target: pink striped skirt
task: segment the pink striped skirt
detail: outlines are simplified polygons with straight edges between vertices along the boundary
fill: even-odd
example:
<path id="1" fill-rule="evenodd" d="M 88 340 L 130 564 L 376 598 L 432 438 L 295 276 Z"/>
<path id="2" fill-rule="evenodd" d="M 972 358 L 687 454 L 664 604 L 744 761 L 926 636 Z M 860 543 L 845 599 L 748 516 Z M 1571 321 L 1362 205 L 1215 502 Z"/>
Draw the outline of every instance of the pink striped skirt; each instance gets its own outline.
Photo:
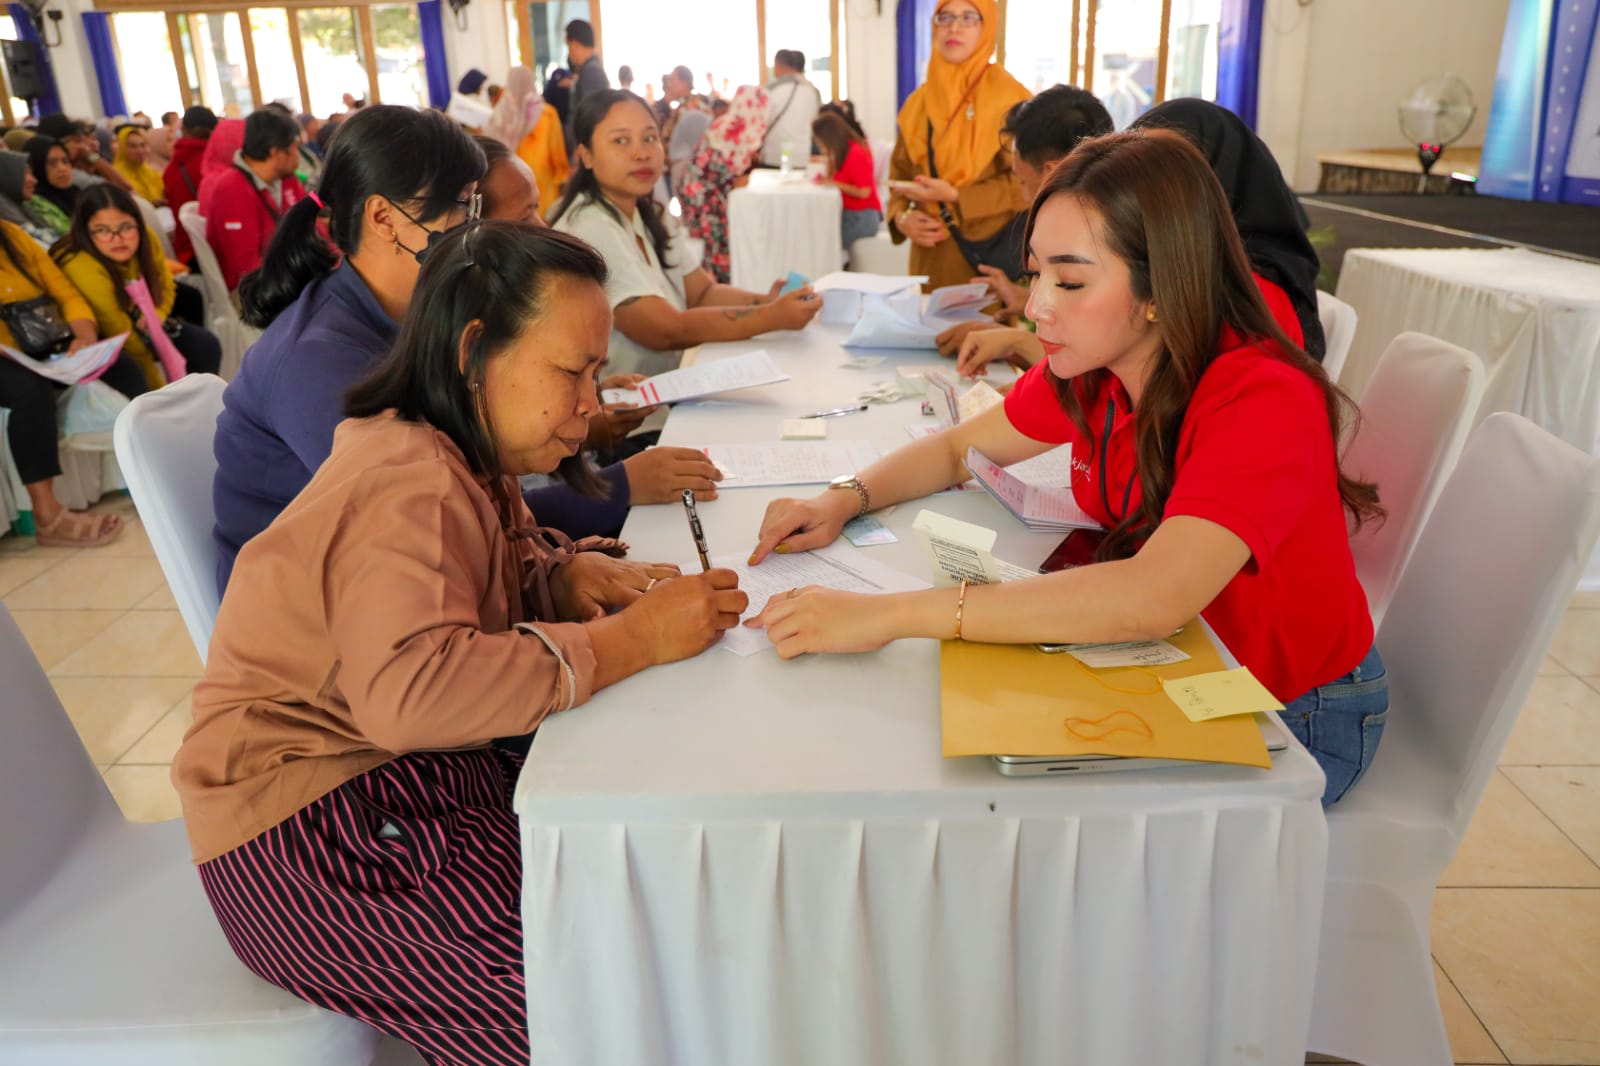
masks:
<path id="1" fill-rule="evenodd" d="M 502 750 L 406 754 L 341 786 L 239 848 L 199 866 L 200 879 L 231 945 L 246 966 L 267 981 L 324 1008 L 355 1018 L 414 1045 L 426 1060 L 438 1066 L 526 1066 L 530 1062 L 519 906 L 521 875 L 518 830 L 511 802 L 520 760 Z"/>

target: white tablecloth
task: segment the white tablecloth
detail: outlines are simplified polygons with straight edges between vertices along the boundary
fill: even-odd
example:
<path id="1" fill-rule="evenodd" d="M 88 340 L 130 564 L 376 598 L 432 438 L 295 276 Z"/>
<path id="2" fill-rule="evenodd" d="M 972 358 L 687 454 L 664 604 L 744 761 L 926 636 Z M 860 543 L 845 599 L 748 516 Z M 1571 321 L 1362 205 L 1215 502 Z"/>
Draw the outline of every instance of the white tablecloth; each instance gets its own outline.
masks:
<path id="1" fill-rule="evenodd" d="M 1476 420 L 1498 411 L 1517 412 L 1589 454 L 1600 455 L 1600 265 L 1518 249 L 1354 249 L 1346 253 L 1336 294 L 1359 312 L 1358 329 L 1339 384 L 1357 398 L 1389 342 L 1402 331 L 1418 331 L 1454 343 L 1481 356 L 1487 371 L 1487 388 Z M 1600 556 L 1598 552 L 1585 575 L 1584 587 L 1600 587 Z"/>
<path id="2" fill-rule="evenodd" d="M 748 185 L 730 193 L 728 226 L 731 284 L 764 293 L 774 281 L 783 279 L 792 271 L 812 279 L 842 269 L 841 225 L 842 200 L 836 188 L 814 185 L 800 170 L 784 176 L 775 170 L 753 170 Z"/>
<path id="3" fill-rule="evenodd" d="M 524 910 L 531 1046 L 541 1066 L 979 1064 L 1296 1063 L 1303 1061 L 1326 857 L 1321 770 L 1298 745 L 1279 755 L 1272 771 L 1212 766 L 1047 780 L 1003 778 L 987 759 L 942 759 L 940 751 L 938 646 L 906 640 L 873 654 L 782 661 L 770 651 L 743 659 L 722 649 L 635 676 L 543 725 L 516 791 L 525 859 Z M 873 373 L 840 369 L 842 331 L 815 324 L 803 333 L 759 340 L 797 379 L 739 395 L 743 402 L 677 406 L 663 440 L 683 444 L 774 439 L 782 417 L 847 404 L 867 381 L 892 375 L 897 356 Z M 1058 538 L 1028 533 L 982 494 L 957 494 L 899 507 L 887 520 L 901 542 L 867 550 L 891 566 L 929 576 L 910 524 L 922 506 L 999 529 L 997 555 L 1037 565 Z M 623 533 L 636 558 L 669 560 L 693 570 L 695 554 L 681 507 L 636 507 Z M 712 554 L 749 551 L 770 490 L 728 489 L 700 509 Z M 904 425 L 922 420 L 915 400 L 829 421 L 830 438 L 905 443 Z M 702 348 L 702 359 L 756 346 Z"/>

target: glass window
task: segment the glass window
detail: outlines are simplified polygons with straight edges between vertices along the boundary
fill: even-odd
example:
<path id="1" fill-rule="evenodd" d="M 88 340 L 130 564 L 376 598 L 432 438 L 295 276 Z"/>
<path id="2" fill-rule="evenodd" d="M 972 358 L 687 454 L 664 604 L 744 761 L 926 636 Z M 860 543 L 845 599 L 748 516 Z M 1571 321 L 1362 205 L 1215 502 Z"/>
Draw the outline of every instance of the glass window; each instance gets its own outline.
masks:
<path id="1" fill-rule="evenodd" d="M 617 84 L 617 68 L 626 63 L 635 71 L 635 91 L 643 95 L 646 84 L 654 84 L 654 96 L 661 97 L 662 78 L 677 65 L 686 65 L 694 74 L 695 92 L 707 92 L 706 76 L 709 72 L 719 89 L 726 80 L 730 95 L 741 84 L 758 84 L 759 72 L 755 4 L 730 5 L 715 18 L 660 18 L 660 0 L 606 0 L 603 57 L 612 85 Z M 827 53 L 827 17 L 824 3 L 821 25 L 823 43 L 819 56 Z M 769 22 L 768 48 L 789 46 L 777 43 Z M 781 6 L 775 3 L 768 6 L 769 21 Z M 555 45 L 564 52 L 564 43 L 558 39 Z M 826 99 L 827 77 L 822 79 Z"/>
<path id="2" fill-rule="evenodd" d="M 255 104 L 250 87 L 238 12 L 188 13 L 178 15 L 182 48 L 190 82 L 199 100 L 224 117 L 242 117 L 253 111 Z"/>
<path id="3" fill-rule="evenodd" d="M 505 0 L 504 5 L 505 24 L 506 28 L 505 37 L 507 48 L 508 65 L 513 67 L 522 64 L 521 49 L 521 35 L 520 26 L 517 20 L 518 5 L 517 0 Z"/>
<path id="4" fill-rule="evenodd" d="M 11 94 L 9 101 L 13 123 L 19 123 L 31 113 L 27 101 Z M 0 14 L 0 40 L 20 40 L 21 38 L 10 15 Z M 10 80 L 8 76 L 6 89 L 10 90 Z"/>
<path id="5" fill-rule="evenodd" d="M 1070 53 L 1072 6 L 1068 0 L 1009 0 L 1006 11 L 1005 68 L 1034 94 L 1054 85 L 1072 83 L 1072 57 Z"/>
<path id="6" fill-rule="evenodd" d="M 172 52 L 172 43 L 165 14 L 158 12 L 131 12 L 110 15 L 124 95 L 130 114 L 142 110 L 159 123 L 159 116 L 168 111 L 184 111 L 184 101 Z"/>
<path id="7" fill-rule="evenodd" d="M 423 107 L 428 104 L 424 56 L 421 42 L 419 17 L 415 4 L 374 5 L 372 13 L 380 98 L 384 103 Z"/>
<path id="8" fill-rule="evenodd" d="M 1216 98 L 1218 55 L 1217 48 L 1221 17 L 1221 0 L 1172 0 L 1168 47 L 1168 74 L 1165 98 L 1198 97 L 1212 101 Z"/>
<path id="9" fill-rule="evenodd" d="M 785 0 L 766 5 L 765 26 L 766 60 L 770 65 L 776 52 L 782 49 L 799 50 L 806 56 L 806 77 L 819 91 L 824 102 L 832 98 L 831 72 L 834 58 L 830 54 L 831 45 L 830 0 Z M 845 66 L 840 62 L 840 97 L 848 97 L 844 81 Z"/>
<path id="10" fill-rule="evenodd" d="M 251 8 L 249 12 L 251 29 L 263 102 L 281 102 L 297 113 L 304 109 L 290 36 L 287 11 L 281 8 Z"/>
<path id="11" fill-rule="evenodd" d="M 1162 0 L 1093 0 L 1095 12 L 1092 92 L 1105 104 L 1117 129 L 1125 129 L 1155 102 L 1157 65 L 1160 48 L 1160 27 Z"/>
<path id="12" fill-rule="evenodd" d="M 583 19 L 593 24 L 594 18 L 589 0 L 531 0 L 527 5 L 533 58 L 522 56 L 522 62 L 535 70 L 541 88 L 550 69 L 569 66 L 565 45 L 565 26 L 574 19 Z M 632 15 L 636 20 L 641 12 L 652 13 L 648 0 L 618 0 L 619 5 L 633 4 Z M 604 49 L 602 58 L 609 61 L 612 42 L 608 39 L 601 42 Z M 627 59 L 620 59 L 609 69 L 613 70 L 631 61 Z M 644 79 L 637 62 L 633 61 L 636 78 Z M 622 9 L 626 18 L 630 10 L 625 5 Z M 616 84 L 616 76 L 612 73 L 612 84 Z M 643 86 L 635 85 L 637 92 Z"/>
<path id="13" fill-rule="evenodd" d="M 360 100 L 368 96 L 369 86 L 366 70 L 360 59 L 356 18 L 351 7 L 303 9 L 298 12 L 308 87 L 311 98 L 308 110 L 322 117 L 347 110 L 342 98 L 347 94 Z"/>

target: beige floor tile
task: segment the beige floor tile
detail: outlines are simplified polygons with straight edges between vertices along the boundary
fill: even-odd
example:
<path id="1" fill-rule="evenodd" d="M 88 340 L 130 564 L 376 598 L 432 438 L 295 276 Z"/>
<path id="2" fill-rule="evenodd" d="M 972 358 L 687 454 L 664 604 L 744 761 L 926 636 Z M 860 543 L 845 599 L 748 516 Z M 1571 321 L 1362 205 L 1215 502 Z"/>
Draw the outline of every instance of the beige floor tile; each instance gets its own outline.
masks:
<path id="1" fill-rule="evenodd" d="M 180 615 L 175 611 L 133 611 L 125 613 L 103 632 L 58 663 L 51 676 L 154 676 L 198 678 L 202 667 Z"/>
<path id="2" fill-rule="evenodd" d="M 124 515 L 125 527 L 124 531 L 115 541 L 94 550 L 95 553 L 114 557 L 155 559 L 155 553 L 144 527 L 137 517 Z"/>
<path id="3" fill-rule="evenodd" d="M 1600 765 L 1600 684 L 1600 677 L 1587 681 L 1573 676 L 1537 677 L 1500 758 L 1501 765 Z"/>
<path id="4" fill-rule="evenodd" d="M 25 585 L 50 569 L 62 563 L 67 556 L 30 552 L 0 554 L 0 597 L 8 597 L 12 591 Z"/>
<path id="5" fill-rule="evenodd" d="M 192 709 L 190 700 L 186 695 L 151 727 L 147 733 L 120 758 L 120 764 L 156 764 L 165 765 L 171 763 L 192 720 Z"/>
<path id="6" fill-rule="evenodd" d="M 1454 1062 L 1460 1064 L 1503 1064 L 1508 1061 L 1439 964 L 1434 962 L 1434 976 L 1439 1000 Z"/>
<path id="7" fill-rule="evenodd" d="M 1567 676 L 1572 673 L 1564 667 L 1552 657 L 1548 655 L 1543 659 L 1537 675 L 1541 677 L 1550 676 Z"/>
<path id="8" fill-rule="evenodd" d="M 1569 604 L 1569 608 L 1588 609 L 1600 609 L 1600 590 L 1581 590 L 1576 592 Z"/>
<path id="9" fill-rule="evenodd" d="M 1516 767 L 1505 770 L 1506 775 L 1548 818 L 1595 862 L 1600 863 L 1600 767 Z M 1596 1005 L 1600 1010 L 1600 989 L 1596 989 Z"/>
<path id="10" fill-rule="evenodd" d="M 54 556 L 60 558 L 65 558 L 82 550 L 75 548 L 51 547 L 39 547 L 33 537 L 21 537 L 9 535 L 0 538 L 0 556 L 13 557 L 25 555 L 36 556 Z"/>
<path id="11" fill-rule="evenodd" d="M 55 690 L 90 755 L 96 763 L 115 764 L 171 710 L 183 699 L 193 684 L 186 679 L 166 678 L 98 677 L 93 678 L 60 677 L 52 679 Z"/>
<path id="12" fill-rule="evenodd" d="M 1575 846 L 1548 818 L 1499 771 L 1491 779 L 1483 799 L 1467 831 L 1457 855 L 1441 877 L 1440 885 L 1453 887 L 1486 886 L 1557 886 L 1600 887 L 1600 867 Z"/>
<path id="13" fill-rule="evenodd" d="M 54 567 L 6 595 L 6 604 L 14 609 L 52 609 L 131 608 L 164 584 L 164 578 L 157 563 L 152 559 L 106 556 L 87 551 Z"/>
<path id="14" fill-rule="evenodd" d="M 126 818 L 132 821 L 145 822 L 163 821 L 182 816 L 177 794 L 170 781 L 170 767 L 155 765 L 117 765 L 105 772 L 104 779 Z"/>
<path id="15" fill-rule="evenodd" d="M 162 585 L 134 607 L 138 610 L 176 610 L 178 605 L 170 588 L 163 579 Z"/>
<path id="16" fill-rule="evenodd" d="M 1579 675 L 1600 675 L 1600 610 L 1569 609 L 1564 616 L 1549 654 L 1569 671 Z"/>
<path id="17" fill-rule="evenodd" d="M 1551 1064 L 1600 1064 L 1600 1011 L 1595 1008 L 1600 985 L 1600 889 L 1440 889 L 1435 895 L 1432 934 L 1434 955 L 1510 1062 L 1523 1066 Z"/>
<path id="18" fill-rule="evenodd" d="M 45 610 L 41 611 L 13 611 L 12 615 L 32 648 L 35 656 L 45 670 L 49 670 L 108 628 L 126 612 L 116 610 Z"/>

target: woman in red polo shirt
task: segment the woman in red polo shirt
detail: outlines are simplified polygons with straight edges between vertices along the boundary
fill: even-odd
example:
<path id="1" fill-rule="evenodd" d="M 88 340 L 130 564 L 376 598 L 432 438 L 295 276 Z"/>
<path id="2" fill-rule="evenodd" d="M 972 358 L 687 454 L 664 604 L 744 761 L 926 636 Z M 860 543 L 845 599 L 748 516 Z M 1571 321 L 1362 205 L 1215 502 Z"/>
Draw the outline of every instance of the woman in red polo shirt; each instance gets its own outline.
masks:
<path id="1" fill-rule="evenodd" d="M 1284 718 L 1328 773 L 1324 804 L 1338 801 L 1371 762 L 1388 708 L 1386 679 L 1348 545 L 1348 523 L 1379 515 L 1376 490 L 1341 473 L 1335 444 L 1346 399 L 1273 320 L 1256 285 L 1220 186 L 1198 150 L 1176 132 L 1140 129 L 1086 141 L 1054 171 L 1034 202 L 1028 229 L 1029 266 L 1038 272 L 1027 307 L 1048 357 L 1020 380 L 1003 405 L 935 436 L 911 443 L 810 500 L 780 500 L 769 506 L 752 559 L 827 545 L 857 513 L 934 493 L 966 476 L 962 461 L 970 447 L 1007 466 L 1071 441 L 1075 500 L 1108 529 L 1094 564 L 1015 583 L 872 597 L 810 587 L 773 600 L 756 619 L 785 658 L 808 652 L 870 650 L 905 636 L 994 642 L 1105 642 L 1164 637 L 1199 613 L 1287 709 Z"/>

